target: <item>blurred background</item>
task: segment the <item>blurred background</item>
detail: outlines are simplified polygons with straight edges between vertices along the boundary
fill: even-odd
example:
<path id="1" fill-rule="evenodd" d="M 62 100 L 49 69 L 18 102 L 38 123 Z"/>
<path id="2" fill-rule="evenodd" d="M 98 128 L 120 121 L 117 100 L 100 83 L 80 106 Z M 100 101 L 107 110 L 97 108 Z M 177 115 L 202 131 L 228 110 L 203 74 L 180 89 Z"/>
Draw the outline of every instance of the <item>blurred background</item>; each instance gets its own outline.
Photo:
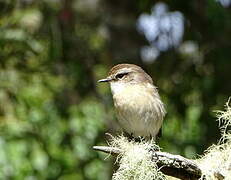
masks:
<path id="1" fill-rule="evenodd" d="M 111 178 L 114 162 L 110 157 L 105 160 L 106 155 L 92 150 L 92 145 L 105 145 L 108 138 L 104 133 L 108 132 L 115 134 L 119 131 L 114 113 L 109 86 L 105 84 L 96 84 L 97 80 L 104 77 L 112 66 L 119 63 L 133 63 L 141 66 L 153 77 L 154 81 L 167 108 L 168 113 L 163 126 L 163 134 L 160 143 L 162 150 L 192 158 L 198 157 L 210 145 L 217 142 L 220 137 L 214 110 L 221 110 L 231 94 L 231 0 L 186 0 L 176 1 L 168 0 L 162 1 L 144 0 L 130 1 L 120 0 L 114 1 L 96 0 L 0 0 L 0 179 L 29 180 L 107 180 Z"/>

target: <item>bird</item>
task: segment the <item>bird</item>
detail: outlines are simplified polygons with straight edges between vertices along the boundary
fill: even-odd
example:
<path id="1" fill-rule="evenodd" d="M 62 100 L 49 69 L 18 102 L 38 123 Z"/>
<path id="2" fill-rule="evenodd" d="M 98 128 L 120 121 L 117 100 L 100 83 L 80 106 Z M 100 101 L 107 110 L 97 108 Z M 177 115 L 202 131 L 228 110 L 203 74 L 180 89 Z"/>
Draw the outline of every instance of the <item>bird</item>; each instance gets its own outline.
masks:
<path id="1" fill-rule="evenodd" d="M 112 95 L 117 118 L 119 124 L 125 132 L 131 136 L 129 137 L 137 138 L 152 139 L 156 140 L 157 135 L 160 130 L 166 113 L 165 106 L 160 97 L 157 88 L 153 83 L 152 78 L 140 67 L 134 64 L 118 64 L 110 69 L 107 77 L 98 81 L 98 83 L 109 82 Z"/>

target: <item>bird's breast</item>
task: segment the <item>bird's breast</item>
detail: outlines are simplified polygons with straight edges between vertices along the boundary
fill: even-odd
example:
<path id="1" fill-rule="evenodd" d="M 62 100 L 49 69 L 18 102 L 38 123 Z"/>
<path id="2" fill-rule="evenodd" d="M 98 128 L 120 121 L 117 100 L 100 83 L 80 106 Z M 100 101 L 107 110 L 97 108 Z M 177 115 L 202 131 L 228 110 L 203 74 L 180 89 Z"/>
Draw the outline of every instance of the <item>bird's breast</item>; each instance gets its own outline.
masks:
<path id="1" fill-rule="evenodd" d="M 135 111 L 139 109 L 140 110 L 145 109 L 143 110 L 149 109 L 149 106 L 152 106 L 153 103 L 155 103 L 154 100 L 154 89 L 150 90 L 140 85 L 128 85 L 119 91 L 114 93 L 113 96 L 115 107 L 120 109 L 122 110 L 126 110 L 131 111 L 135 110 Z"/>
<path id="2" fill-rule="evenodd" d="M 146 86 L 146 87 L 139 85 L 132 85 L 125 88 L 118 92 L 113 94 L 114 103 L 117 114 L 118 120 L 120 124 L 128 133 L 132 133 L 138 136 L 147 136 L 151 135 L 155 136 L 157 134 L 162 123 L 162 120 L 165 112 L 162 106 L 163 105 L 159 98 L 157 91 L 156 90 L 157 95 L 155 95 L 154 86 Z"/>

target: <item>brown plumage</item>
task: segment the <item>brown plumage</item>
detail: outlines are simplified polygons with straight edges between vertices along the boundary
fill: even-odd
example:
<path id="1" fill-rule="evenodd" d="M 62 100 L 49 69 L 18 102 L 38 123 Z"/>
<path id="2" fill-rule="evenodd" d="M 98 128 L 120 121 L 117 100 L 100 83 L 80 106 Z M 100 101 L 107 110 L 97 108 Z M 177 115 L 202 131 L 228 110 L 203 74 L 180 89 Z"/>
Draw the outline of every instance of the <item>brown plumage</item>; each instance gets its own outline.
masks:
<path id="1" fill-rule="evenodd" d="M 132 134 L 135 138 L 140 136 L 145 137 L 151 137 L 155 138 L 158 133 L 160 129 L 166 112 L 163 104 L 159 96 L 157 89 L 153 84 L 152 78 L 141 68 L 139 66 L 132 64 L 118 64 L 112 68 L 109 72 L 108 77 L 99 81 L 100 82 L 109 82 L 111 89 L 112 93 L 118 121 L 121 126 L 127 133 Z"/>

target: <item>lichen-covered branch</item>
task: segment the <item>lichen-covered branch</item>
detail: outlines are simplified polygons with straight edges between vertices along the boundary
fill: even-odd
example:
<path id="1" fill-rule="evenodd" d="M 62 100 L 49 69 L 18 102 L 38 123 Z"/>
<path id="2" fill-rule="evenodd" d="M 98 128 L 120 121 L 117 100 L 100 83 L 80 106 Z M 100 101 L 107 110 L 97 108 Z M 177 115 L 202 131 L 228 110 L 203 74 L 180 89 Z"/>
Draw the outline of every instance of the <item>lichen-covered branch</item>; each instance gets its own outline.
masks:
<path id="1" fill-rule="evenodd" d="M 157 151 L 153 151 L 152 154 L 152 161 L 155 162 L 160 169 L 160 171 L 167 175 L 186 180 L 195 180 L 200 178 L 202 173 L 200 169 L 197 164 L 193 161 L 185 158 L 179 155 L 173 155 L 169 153 Z M 96 150 L 114 155 L 117 155 L 121 153 L 123 151 L 118 148 L 105 146 L 94 146 L 93 149 Z"/>

